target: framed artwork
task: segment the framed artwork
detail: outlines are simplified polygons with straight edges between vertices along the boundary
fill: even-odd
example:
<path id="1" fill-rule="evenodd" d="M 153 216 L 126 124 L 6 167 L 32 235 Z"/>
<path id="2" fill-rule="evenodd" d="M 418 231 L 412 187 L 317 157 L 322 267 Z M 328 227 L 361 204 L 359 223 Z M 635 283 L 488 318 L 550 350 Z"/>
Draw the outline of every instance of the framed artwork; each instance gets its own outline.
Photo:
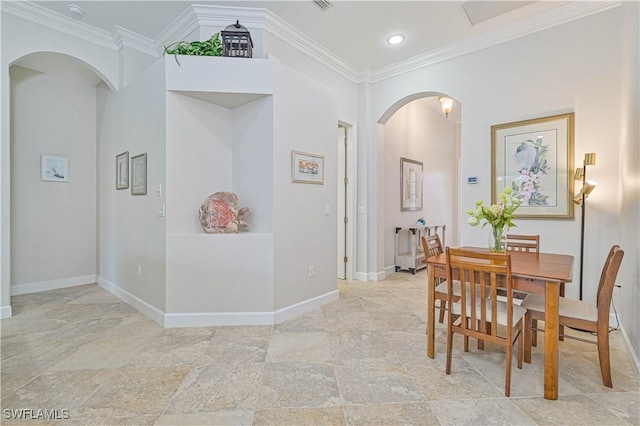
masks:
<path id="1" fill-rule="evenodd" d="M 324 157 L 319 155 L 295 151 L 291 151 L 291 178 L 293 183 L 306 183 L 323 185 L 324 181 Z"/>
<path id="2" fill-rule="evenodd" d="M 147 153 L 146 153 L 131 157 L 131 195 L 147 195 Z"/>
<path id="3" fill-rule="evenodd" d="M 514 218 L 557 219 L 570 219 L 574 218 L 573 191 L 574 122 L 574 113 L 564 114 L 492 126 L 492 203 L 497 203 L 497 198 L 505 187 L 510 187 L 521 202 L 521 207 L 515 211 Z"/>
<path id="4" fill-rule="evenodd" d="M 402 157 L 400 165 L 401 166 L 400 181 L 401 211 L 421 211 L 423 208 L 423 163 L 421 162 Z"/>
<path id="5" fill-rule="evenodd" d="M 129 188 L 129 152 L 127 151 L 116 156 L 116 190 L 127 189 Z"/>
<path id="6" fill-rule="evenodd" d="M 59 156 L 57 155 L 41 154 L 41 181 L 58 182 L 69 182 L 69 160 L 67 156 Z"/>

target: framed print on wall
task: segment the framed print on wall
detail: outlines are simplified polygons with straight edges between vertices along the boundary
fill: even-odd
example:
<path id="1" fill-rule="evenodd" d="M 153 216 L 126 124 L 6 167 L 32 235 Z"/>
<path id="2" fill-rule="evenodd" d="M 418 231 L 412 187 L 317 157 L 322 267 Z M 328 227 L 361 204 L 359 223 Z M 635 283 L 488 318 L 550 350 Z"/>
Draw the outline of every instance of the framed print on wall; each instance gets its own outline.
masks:
<path id="1" fill-rule="evenodd" d="M 131 157 L 131 195 L 147 195 L 147 153 L 146 153 Z"/>
<path id="2" fill-rule="evenodd" d="M 295 151 L 291 151 L 291 178 L 293 183 L 306 183 L 323 185 L 324 181 L 324 157 L 319 155 Z"/>
<path id="3" fill-rule="evenodd" d="M 69 182 L 69 160 L 67 156 L 52 155 L 46 154 L 41 154 L 41 180 L 51 182 Z"/>
<path id="4" fill-rule="evenodd" d="M 573 191 L 574 113 L 565 114 L 491 126 L 492 140 L 492 203 L 496 203 L 498 195 L 506 187 L 510 187 L 521 202 L 521 207 L 515 211 L 514 218 L 557 219 L 570 219 L 574 218 Z"/>
<path id="5" fill-rule="evenodd" d="M 129 188 L 129 152 L 127 151 L 116 156 L 116 190 L 127 189 Z"/>
<path id="6" fill-rule="evenodd" d="M 402 157 L 401 160 L 400 186 L 401 206 L 401 211 L 421 211 L 423 208 L 423 191 L 422 187 L 423 181 L 423 163 L 421 162 Z"/>

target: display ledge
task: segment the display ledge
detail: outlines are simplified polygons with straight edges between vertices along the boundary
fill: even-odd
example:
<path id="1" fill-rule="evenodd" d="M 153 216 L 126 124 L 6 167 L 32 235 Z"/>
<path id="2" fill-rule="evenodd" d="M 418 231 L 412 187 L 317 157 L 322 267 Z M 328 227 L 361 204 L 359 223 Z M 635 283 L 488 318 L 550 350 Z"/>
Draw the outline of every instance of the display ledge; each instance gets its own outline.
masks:
<path id="1" fill-rule="evenodd" d="M 253 58 L 249 59 L 218 57 L 178 55 L 179 66 L 173 55 L 165 55 L 166 89 L 171 91 L 190 92 L 216 92 L 230 94 L 240 94 L 269 95 L 274 93 L 274 77 L 277 60 L 273 59 L 259 59 Z"/>

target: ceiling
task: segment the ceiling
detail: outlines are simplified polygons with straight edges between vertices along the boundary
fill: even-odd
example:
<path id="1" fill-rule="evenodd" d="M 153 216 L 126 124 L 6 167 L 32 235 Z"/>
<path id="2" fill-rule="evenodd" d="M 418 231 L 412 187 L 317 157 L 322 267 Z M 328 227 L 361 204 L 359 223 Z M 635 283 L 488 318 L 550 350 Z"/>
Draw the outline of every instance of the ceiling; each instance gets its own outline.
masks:
<path id="1" fill-rule="evenodd" d="M 384 68 L 430 52 L 467 41 L 475 37 L 489 35 L 506 27 L 517 25 L 572 2 L 560 1 L 366 1 L 334 0 L 332 6 L 323 11 L 312 0 L 284 1 L 70 1 L 38 1 L 33 3 L 71 18 L 69 3 L 80 6 L 85 12 L 80 20 L 87 24 L 109 32 L 119 26 L 154 40 L 191 4 L 260 8 L 265 8 L 358 70 L 374 70 Z M 386 42 L 387 37 L 394 33 L 401 33 L 406 39 L 402 45 L 392 46 Z"/>

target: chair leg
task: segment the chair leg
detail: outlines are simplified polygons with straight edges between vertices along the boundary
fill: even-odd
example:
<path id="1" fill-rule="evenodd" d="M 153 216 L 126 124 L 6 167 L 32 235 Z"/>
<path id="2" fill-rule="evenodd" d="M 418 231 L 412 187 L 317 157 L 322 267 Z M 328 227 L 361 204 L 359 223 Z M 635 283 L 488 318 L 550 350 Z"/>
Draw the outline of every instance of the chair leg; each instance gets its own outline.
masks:
<path id="1" fill-rule="evenodd" d="M 512 353 L 512 345 L 508 345 L 510 346 L 507 346 L 506 357 L 507 357 L 506 362 L 506 367 L 505 390 L 505 396 L 508 397 L 510 396 L 510 392 L 511 372 L 511 367 L 512 361 L 511 363 Z"/>
<path id="2" fill-rule="evenodd" d="M 604 385 L 607 387 L 612 388 L 612 381 L 610 367 L 609 337 L 608 328 L 602 327 L 605 330 L 598 330 L 597 337 L 597 342 L 599 358 L 600 367 Z"/>
<path id="3" fill-rule="evenodd" d="M 531 344 L 533 347 L 537 347 L 537 330 L 532 330 Z M 531 323 L 531 327 L 536 329 L 538 328 L 538 324 L 537 319 L 532 319 Z"/>
<path id="4" fill-rule="evenodd" d="M 486 323 L 483 328 L 482 324 L 480 320 L 477 321 L 477 326 L 478 330 L 481 330 L 486 333 L 487 327 Z M 477 339 L 477 349 L 480 350 L 484 350 L 484 340 Z"/>
<path id="5" fill-rule="evenodd" d="M 517 365 L 518 369 L 522 369 L 523 363 L 524 341 L 523 331 L 522 328 L 522 323 L 519 331 L 516 343 L 517 345 Z"/>
<path id="6" fill-rule="evenodd" d="M 559 339 L 560 341 L 564 341 L 564 325 L 560 325 L 559 328 Z M 560 283 L 559 295 L 560 297 L 564 297 L 565 295 L 565 283 Z"/>
<path id="7" fill-rule="evenodd" d="M 442 323 L 444 322 L 444 319 L 446 307 L 447 303 L 446 300 L 440 300 L 439 311 L 440 309 L 439 316 L 439 322 Z"/>
<path id="8" fill-rule="evenodd" d="M 532 334 L 536 332 L 532 330 L 532 315 L 528 310 L 524 318 L 524 336 L 523 343 L 524 361 L 530 364 L 531 362 L 531 354 L 532 338 Z"/>
<path id="9" fill-rule="evenodd" d="M 447 340 L 447 347 L 446 370 L 446 375 L 450 374 L 451 370 L 452 354 L 452 345 L 453 333 L 452 328 L 451 321 L 449 321 L 448 327 Z M 453 316 L 449 316 L 449 319 L 451 320 Z"/>

